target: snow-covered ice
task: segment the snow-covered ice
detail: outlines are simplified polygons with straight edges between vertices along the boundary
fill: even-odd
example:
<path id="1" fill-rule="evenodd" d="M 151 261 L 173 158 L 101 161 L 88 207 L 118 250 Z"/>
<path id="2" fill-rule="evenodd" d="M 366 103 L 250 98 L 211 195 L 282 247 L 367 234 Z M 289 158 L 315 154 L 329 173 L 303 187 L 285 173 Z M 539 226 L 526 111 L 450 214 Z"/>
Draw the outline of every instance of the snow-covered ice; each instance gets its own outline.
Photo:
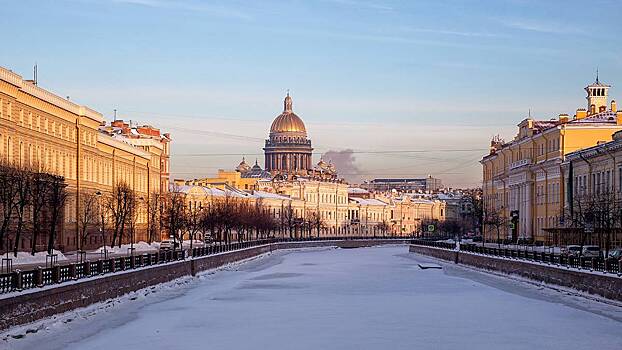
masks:
<path id="1" fill-rule="evenodd" d="M 406 245 L 355 249 L 321 249 L 281 251 L 203 274 L 198 278 L 186 278 L 131 294 L 120 299 L 64 314 L 59 317 L 9 330 L 0 345 L 13 349 L 357 349 L 622 349 L 622 307 L 509 278 L 501 277 L 442 262 L 408 252 Z M 418 264 L 440 264 L 444 269 L 420 269 Z"/>

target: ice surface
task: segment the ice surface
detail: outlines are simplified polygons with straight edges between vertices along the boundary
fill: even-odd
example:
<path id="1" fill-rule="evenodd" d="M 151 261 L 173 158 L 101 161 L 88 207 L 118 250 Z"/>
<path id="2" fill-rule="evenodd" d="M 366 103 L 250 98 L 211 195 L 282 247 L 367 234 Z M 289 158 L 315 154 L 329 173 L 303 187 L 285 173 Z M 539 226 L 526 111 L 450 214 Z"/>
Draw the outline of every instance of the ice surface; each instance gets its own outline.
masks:
<path id="1" fill-rule="evenodd" d="M 141 291 L 111 302 L 68 313 L 56 318 L 9 330 L 0 346 L 14 349 L 315 349 L 622 349 L 622 308 L 509 278 L 500 277 L 445 263 L 408 252 L 406 246 L 353 249 L 324 249 L 280 251 L 246 262 L 204 274 L 197 278 L 187 278 Z M 420 270 L 418 264 L 441 264 L 443 269 Z"/>

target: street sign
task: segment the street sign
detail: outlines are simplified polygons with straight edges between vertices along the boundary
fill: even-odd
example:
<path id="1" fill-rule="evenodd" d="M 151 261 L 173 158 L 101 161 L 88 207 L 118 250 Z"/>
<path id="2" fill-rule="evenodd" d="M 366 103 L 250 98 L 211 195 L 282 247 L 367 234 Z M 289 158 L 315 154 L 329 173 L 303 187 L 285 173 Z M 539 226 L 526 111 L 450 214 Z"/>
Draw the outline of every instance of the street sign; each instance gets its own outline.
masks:
<path id="1" fill-rule="evenodd" d="M 515 229 L 515 227 L 516 227 L 514 222 L 510 222 L 509 224 L 509 228 L 511 229 Z"/>
<path id="2" fill-rule="evenodd" d="M 429 226 L 428 224 L 427 230 L 428 228 L 428 232 L 434 232 L 435 228 L 436 227 L 432 224 L 430 224 Z"/>

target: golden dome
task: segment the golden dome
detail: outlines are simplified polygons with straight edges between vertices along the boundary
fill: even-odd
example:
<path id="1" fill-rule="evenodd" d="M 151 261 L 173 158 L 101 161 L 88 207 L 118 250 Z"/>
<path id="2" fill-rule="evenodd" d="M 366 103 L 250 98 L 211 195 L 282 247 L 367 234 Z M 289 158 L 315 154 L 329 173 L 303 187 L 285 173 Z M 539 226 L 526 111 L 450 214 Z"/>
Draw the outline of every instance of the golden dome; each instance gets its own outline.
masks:
<path id="1" fill-rule="evenodd" d="M 280 115 L 276 117 L 271 126 L 270 131 L 271 133 L 290 132 L 295 132 L 306 133 L 306 129 L 302 119 L 295 114 L 292 109 L 292 99 L 288 93 L 284 101 L 284 111 Z"/>

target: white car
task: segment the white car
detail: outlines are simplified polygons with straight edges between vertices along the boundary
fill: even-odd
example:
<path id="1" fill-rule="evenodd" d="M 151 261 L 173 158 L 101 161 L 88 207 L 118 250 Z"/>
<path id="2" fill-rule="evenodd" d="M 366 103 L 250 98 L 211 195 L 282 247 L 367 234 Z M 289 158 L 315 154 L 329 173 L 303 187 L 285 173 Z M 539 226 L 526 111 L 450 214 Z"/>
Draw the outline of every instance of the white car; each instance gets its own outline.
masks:
<path id="1" fill-rule="evenodd" d="M 162 240 L 160 243 L 160 250 L 172 250 L 174 246 L 177 247 L 179 247 L 179 243 L 172 240 Z"/>
<path id="2" fill-rule="evenodd" d="M 588 258 L 596 258 L 600 257 L 601 253 L 600 247 L 598 246 L 591 245 L 587 245 L 583 247 L 582 256 Z"/>
<path id="3" fill-rule="evenodd" d="M 578 245 L 569 245 L 565 247 L 564 252 L 565 255 L 577 257 L 580 255 L 581 251 L 581 247 Z"/>

